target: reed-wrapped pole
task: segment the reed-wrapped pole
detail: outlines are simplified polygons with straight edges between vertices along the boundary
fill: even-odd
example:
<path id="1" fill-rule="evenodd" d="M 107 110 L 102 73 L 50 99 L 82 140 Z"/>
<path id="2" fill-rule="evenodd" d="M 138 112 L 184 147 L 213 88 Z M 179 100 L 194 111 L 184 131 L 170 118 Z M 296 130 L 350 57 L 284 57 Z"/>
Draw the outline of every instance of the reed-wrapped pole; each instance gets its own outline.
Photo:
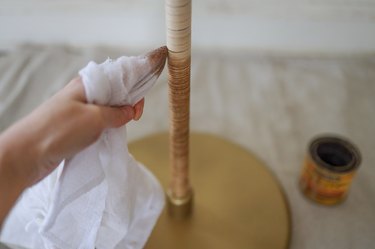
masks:
<path id="1" fill-rule="evenodd" d="M 189 119 L 190 97 L 190 75 L 191 53 L 191 0 L 166 0 L 166 14 L 167 36 L 168 58 L 168 64 L 169 78 L 168 76 L 169 90 L 170 122 L 170 154 L 171 180 L 169 188 L 167 192 L 169 207 L 169 211 L 172 216 L 185 217 L 189 215 L 191 211 L 192 201 L 192 191 L 189 179 Z"/>

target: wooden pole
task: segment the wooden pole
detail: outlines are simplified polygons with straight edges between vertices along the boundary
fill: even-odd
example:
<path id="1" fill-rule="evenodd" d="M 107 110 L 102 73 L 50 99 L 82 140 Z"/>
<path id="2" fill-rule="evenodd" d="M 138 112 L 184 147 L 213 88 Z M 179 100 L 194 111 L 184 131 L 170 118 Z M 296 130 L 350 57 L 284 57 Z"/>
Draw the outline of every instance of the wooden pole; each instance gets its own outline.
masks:
<path id="1" fill-rule="evenodd" d="M 166 0 L 166 14 L 167 36 L 168 58 L 168 72 L 170 119 L 170 152 L 171 180 L 169 188 L 167 192 L 169 208 L 169 212 L 172 216 L 179 217 L 186 217 L 191 213 L 192 199 L 192 190 L 189 179 L 189 118 L 190 96 L 190 75 L 191 53 L 191 0 Z"/>

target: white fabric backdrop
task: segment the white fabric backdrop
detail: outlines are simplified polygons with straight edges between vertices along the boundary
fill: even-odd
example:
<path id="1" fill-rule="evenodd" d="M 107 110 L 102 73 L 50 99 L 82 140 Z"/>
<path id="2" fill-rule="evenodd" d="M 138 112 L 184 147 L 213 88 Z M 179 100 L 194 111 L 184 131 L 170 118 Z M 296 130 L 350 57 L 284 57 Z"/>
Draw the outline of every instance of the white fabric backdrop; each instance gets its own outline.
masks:
<path id="1" fill-rule="evenodd" d="M 277 0 L 193 0 L 192 23 L 192 38 L 194 46 L 205 49 L 227 49 L 259 51 L 273 51 L 313 53 L 342 53 L 346 54 L 375 52 L 375 2 L 371 0 L 283 0 L 282 4 Z M 65 43 L 83 46 L 101 44 L 122 46 L 145 47 L 156 47 L 161 43 L 165 43 L 165 19 L 164 0 L 66 0 L 62 1 L 48 0 L 0 0 L 0 48 L 13 48 L 15 44 L 22 42 L 51 43 Z"/>

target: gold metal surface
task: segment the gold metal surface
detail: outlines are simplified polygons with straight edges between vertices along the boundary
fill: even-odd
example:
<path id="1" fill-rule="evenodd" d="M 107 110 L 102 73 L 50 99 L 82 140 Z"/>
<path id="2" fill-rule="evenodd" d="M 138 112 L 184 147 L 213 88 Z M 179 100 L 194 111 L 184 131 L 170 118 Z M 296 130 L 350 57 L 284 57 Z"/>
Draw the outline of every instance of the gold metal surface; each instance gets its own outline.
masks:
<path id="1" fill-rule="evenodd" d="M 191 191 L 187 197 L 183 198 L 177 198 L 172 195 L 171 191 L 167 190 L 166 193 L 166 197 L 167 211 L 170 217 L 174 218 L 175 219 L 185 219 L 190 217 L 192 213 L 193 207 L 193 195 Z"/>
<path id="2" fill-rule="evenodd" d="M 218 137 L 206 134 L 196 134 L 192 133 L 190 139 L 190 146 L 191 178 L 194 189 L 194 204 L 191 216 L 187 219 L 177 220 L 170 217 L 165 208 L 145 248 L 156 249 L 183 249 L 187 248 L 202 249 L 243 249 L 255 248 L 260 249 L 285 249 L 289 247 L 290 233 L 290 216 L 287 202 L 278 182 L 266 167 L 248 151 L 236 145 Z M 129 149 L 136 159 L 146 165 L 158 178 L 165 189 L 167 189 L 169 181 L 168 133 L 163 133 L 150 136 L 130 144 Z"/>

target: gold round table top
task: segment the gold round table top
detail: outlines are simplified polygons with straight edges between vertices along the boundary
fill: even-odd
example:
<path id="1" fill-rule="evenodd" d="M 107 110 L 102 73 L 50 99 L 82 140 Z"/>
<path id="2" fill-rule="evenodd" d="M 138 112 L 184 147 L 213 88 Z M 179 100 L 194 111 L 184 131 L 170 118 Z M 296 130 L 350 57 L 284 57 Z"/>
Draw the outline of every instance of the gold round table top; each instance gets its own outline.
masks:
<path id="1" fill-rule="evenodd" d="M 194 204 L 192 216 L 184 220 L 175 220 L 168 216 L 166 210 L 164 210 L 155 227 L 145 247 L 152 249 L 183 249 L 187 248 L 208 249 L 212 248 L 217 249 L 247 249 L 251 248 L 264 249 L 285 249 L 289 247 L 291 224 L 288 203 L 279 183 L 266 166 L 248 151 L 233 143 L 213 135 L 192 133 L 190 137 L 190 172 L 191 180 L 194 191 Z M 166 190 L 170 178 L 168 146 L 169 139 L 167 132 L 146 137 L 137 141 L 130 143 L 129 150 L 135 158 L 149 168 L 159 180 Z"/>

